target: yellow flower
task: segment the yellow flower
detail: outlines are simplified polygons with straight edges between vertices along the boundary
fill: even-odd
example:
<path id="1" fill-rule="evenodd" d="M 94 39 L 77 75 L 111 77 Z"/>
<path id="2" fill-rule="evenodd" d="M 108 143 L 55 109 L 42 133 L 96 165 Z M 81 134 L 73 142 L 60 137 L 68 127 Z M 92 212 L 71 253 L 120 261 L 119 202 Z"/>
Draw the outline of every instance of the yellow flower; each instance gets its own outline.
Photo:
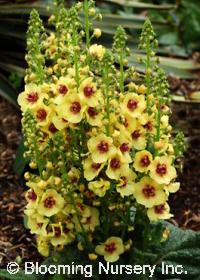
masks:
<path id="1" fill-rule="evenodd" d="M 139 182 L 135 184 L 135 190 L 134 195 L 136 199 L 137 202 L 143 205 L 148 208 L 150 208 L 156 205 L 159 205 L 166 202 L 167 196 L 163 189 L 162 185 L 157 184 L 156 182 L 147 176 L 144 176 Z"/>
<path id="2" fill-rule="evenodd" d="M 42 256 L 47 257 L 49 256 L 49 242 L 47 238 L 42 236 L 38 236 L 37 239 L 37 248 L 39 252 Z"/>
<path id="3" fill-rule="evenodd" d="M 38 102 L 36 106 L 32 109 L 32 111 L 34 115 L 36 120 L 37 120 L 37 124 L 40 126 L 47 126 L 49 125 L 51 121 L 51 117 L 53 113 L 53 108 L 49 105 L 50 106 L 46 106 L 43 102 Z"/>
<path id="4" fill-rule="evenodd" d="M 101 163 L 106 162 L 113 151 L 113 144 L 112 146 L 113 141 L 111 137 L 108 137 L 103 134 L 99 134 L 98 136 L 93 137 L 89 139 L 87 144 L 88 146 L 88 148 L 91 154 L 92 160 L 96 163 Z"/>
<path id="5" fill-rule="evenodd" d="M 120 152 L 117 151 L 110 156 L 107 169 L 106 171 L 106 175 L 111 179 L 113 179 L 117 180 L 123 175 L 125 175 L 129 173 L 129 164 L 125 161 L 124 160 Z"/>
<path id="6" fill-rule="evenodd" d="M 150 166 L 150 177 L 160 184 L 166 184 L 168 185 L 172 179 L 173 179 L 177 176 L 176 171 L 176 169 L 171 165 L 172 163 L 172 158 L 168 156 L 163 156 L 161 157 L 156 157 L 153 161 Z"/>
<path id="7" fill-rule="evenodd" d="M 140 151 L 135 154 L 134 162 L 133 167 L 134 167 L 136 171 L 142 172 L 146 172 L 145 173 L 149 171 L 149 168 L 151 163 L 153 159 L 152 154 L 146 150 L 142 150 L 144 151 Z"/>
<path id="8" fill-rule="evenodd" d="M 105 48 L 101 45 L 94 44 L 90 46 L 89 50 L 89 54 L 92 56 L 97 58 L 97 59 L 101 61 L 103 59 L 105 52 Z"/>
<path id="9" fill-rule="evenodd" d="M 96 226 L 97 226 L 100 224 L 99 217 L 99 212 L 97 208 L 86 206 L 84 206 L 84 209 L 79 207 L 78 210 L 80 210 L 79 213 L 82 217 L 80 221 L 77 216 L 77 214 L 74 214 L 73 219 L 73 221 L 75 225 L 76 231 L 80 232 L 82 229 L 80 223 L 81 222 L 82 225 L 86 231 L 94 231 Z M 82 204 L 81 207 L 83 206 Z M 84 212 L 85 209 L 85 214 Z M 87 210 L 87 214 L 86 212 Z M 83 214 L 85 215 L 82 215 Z"/>
<path id="10" fill-rule="evenodd" d="M 74 167 L 72 167 L 68 173 L 68 177 L 70 182 L 73 184 L 77 184 L 80 178 L 80 173 L 79 169 L 78 169 Z"/>
<path id="11" fill-rule="evenodd" d="M 121 127 L 121 131 L 122 130 L 130 132 L 135 130 L 138 123 L 134 117 L 134 120 L 131 116 L 127 115 L 124 115 L 123 118 L 123 127 Z"/>
<path id="12" fill-rule="evenodd" d="M 100 98 L 100 92 L 101 91 L 97 90 L 96 84 L 93 82 L 93 78 L 91 77 L 87 77 L 89 78 L 84 79 L 80 85 L 79 88 L 78 93 L 79 91 L 79 96 L 83 104 L 85 104 L 91 107 L 94 107 L 98 105 Z"/>
<path id="13" fill-rule="evenodd" d="M 42 236 L 46 236 L 46 228 L 49 222 L 49 220 L 40 215 L 36 213 L 32 215 L 27 217 L 27 225 L 30 230 L 32 234 L 37 234 Z"/>
<path id="14" fill-rule="evenodd" d="M 117 131 L 116 136 L 114 135 L 112 135 L 114 138 L 115 143 L 118 147 L 121 153 L 123 158 L 125 159 L 123 160 L 129 163 L 132 162 L 132 159 L 129 153 L 130 153 L 131 147 L 132 147 L 131 142 L 130 134 L 123 128 L 121 126 L 120 131 Z"/>
<path id="15" fill-rule="evenodd" d="M 93 36 L 97 38 L 97 40 L 100 36 L 101 38 L 102 33 L 101 29 L 97 28 L 95 28 L 93 32 Z"/>
<path id="16" fill-rule="evenodd" d="M 84 176 L 86 180 L 90 181 L 94 179 L 94 178 L 98 176 L 98 175 L 102 169 L 104 165 L 105 164 L 100 163 L 97 163 L 93 162 L 91 157 L 88 157 L 88 158 L 84 160 L 83 164 L 84 172 Z"/>
<path id="17" fill-rule="evenodd" d="M 154 142 L 154 145 L 155 149 L 159 151 L 159 153 L 163 153 L 164 152 L 168 149 L 169 145 L 169 141 L 168 137 L 164 136 L 166 137 L 163 136 L 159 141 Z"/>
<path id="18" fill-rule="evenodd" d="M 153 207 L 148 209 L 147 212 L 147 216 L 148 216 L 150 220 L 155 221 L 162 219 L 169 219 L 174 216 L 171 214 L 170 213 L 170 208 L 168 204 L 166 203 L 162 203 L 164 204 L 157 205 Z"/>
<path id="19" fill-rule="evenodd" d="M 167 115 L 163 115 L 161 118 L 161 127 L 163 128 L 167 128 L 169 124 L 169 116 Z"/>
<path id="20" fill-rule="evenodd" d="M 92 231 L 92 233 L 95 229 L 95 227 L 100 225 L 99 216 L 99 212 L 97 208 L 91 207 L 90 206 L 90 211 L 91 215 L 89 217 L 85 218 L 82 219 L 81 222 L 82 223 L 85 230 L 88 231 Z M 81 230 L 82 229 L 78 230 L 81 231 Z"/>
<path id="21" fill-rule="evenodd" d="M 54 124 L 52 125 L 56 128 L 57 132 L 59 130 L 61 130 L 67 127 L 68 125 L 68 121 L 61 117 L 57 114 L 54 114 L 52 118 L 52 124 L 50 124 L 50 125 Z M 53 132 L 51 127 L 49 127 L 49 131 L 52 132 Z"/>
<path id="22" fill-rule="evenodd" d="M 99 257 L 95 254 L 93 252 L 92 254 L 91 252 L 88 256 L 89 260 L 94 261 Z"/>
<path id="23" fill-rule="evenodd" d="M 156 132 L 156 122 L 155 115 L 153 114 L 150 115 L 146 113 L 145 113 L 141 115 L 138 120 L 140 124 L 144 127 L 146 131 L 152 134 L 155 134 Z"/>
<path id="24" fill-rule="evenodd" d="M 123 242 L 121 238 L 112 236 L 113 237 L 108 238 L 105 243 L 96 246 L 95 251 L 98 254 L 102 256 L 104 256 L 105 261 L 110 262 L 115 262 L 119 259 L 119 255 L 123 254 L 125 250 L 124 251 L 124 247 Z"/>
<path id="25" fill-rule="evenodd" d="M 78 95 L 77 94 L 73 94 L 68 96 L 67 97 L 62 104 L 57 107 L 56 110 L 59 116 L 72 123 L 79 123 L 82 119 L 83 118 L 83 114 L 86 108 L 85 105 L 82 104 L 80 99 Z"/>
<path id="26" fill-rule="evenodd" d="M 143 84 L 139 86 L 137 90 L 138 93 L 141 94 L 145 94 L 147 90 L 147 89 Z"/>
<path id="27" fill-rule="evenodd" d="M 41 128 L 39 129 L 50 137 L 48 138 L 52 138 L 54 135 L 58 130 L 54 124 L 54 123 L 50 121 L 46 126 L 39 127 Z"/>
<path id="28" fill-rule="evenodd" d="M 129 171 L 128 175 L 120 177 L 119 182 L 116 187 L 117 192 L 120 193 L 121 197 L 133 195 L 134 193 L 134 186 L 135 180 L 137 176 L 130 168 Z"/>
<path id="29" fill-rule="evenodd" d="M 73 78 L 65 77 L 60 77 L 56 83 L 56 84 L 52 86 L 52 89 L 54 93 L 56 96 L 54 99 L 55 104 L 61 104 L 62 101 L 63 103 L 63 97 L 70 94 L 71 93 L 73 93 L 75 88 L 76 84 L 75 80 Z"/>
<path id="30" fill-rule="evenodd" d="M 170 185 L 165 185 L 164 188 L 167 194 L 171 193 L 175 193 L 179 190 L 180 186 L 180 183 L 179 182 L 176 182 L 172 183 L 168 184 Z"/>
<path id="31" fill-rule="evenodd" d="M 77 209 L 79 214 L 83 217 L 89 217 L 91 214 L 90 207 L 87 207 L 89 206 L 83 204 L 82 201 L 83 200 L 78 199 L 76 202 L 76 209 Z"/>
<path id="32" fill-rule="evenodd" d="M 41 102 L 44 98 L 48 98 L 48 95 L 45 94 L 41 92 L 41 87 L 36 85 L 37 84 L 29 84 L 25 86 L 25 91 L 19 94 L 18 99 L 18 103 L 20 106 L 22 111 L 26 111 L 26 109 L 30 109 L 36 106 L 38 102 Z"/>
<path id="33" fill-rule="evenodd" d="M 104 196 L 106 192 L 110 187 L 110 182 L 102 179 L 101 177 L 100 180 L 101 181 L 95 181 L 91 182 L 88 184 L 88 188 L 96 194 L 97 196 L 102 197 Z"/>
<path id="34" fill-rule="evenodd" d="M 145 110 L 146 106 L 146 104 L 145 99 L 143 95 L 138 95 L 134 93 L 127 93 L 121 105 L 121 109 L 123 114 L 128 115 L 131 117 L 136 118 L 134 117 L 139 117 L 144 110 Z"/>
<path id="35" fill-rule="evenodd" d="M 142 150 L 146 148 L 146 141 L 147 143 L 146 136 L 146 132 L 145 130 L 142 126 L 138 125 L 137 126 L 131 133 L 131 138 L 133 147 L 137 150 Z"/>
<path id="36" fill-rule="evenodd" d="M 48 235 L 47 235 L 50 240 L 50 243 L 55 247 L 59 245 L 63 245 L 71 243 L 74 239 L 75 237 L 72 231 L 73 225 L 71 224 L 67 228 L 67 224 L 66 226 L 61 224 L 61 222 L 54 224 L 49 225 L 48 231 Z"/>
<path id="37" fill-rule="evenodd" d="M 25 184 L 31 188 L 26 192 L 25 197 L 28 203 L 27 206 L 27 208 L 34 208 L 36 209 L 38 205 L 38 203 L 41 197 L 43 192 L 38 188 L 37 189 L 37 184 L 33 182 L 27 182 L 27 184 Z"/>
<path id="38" fill-rule="evenodd" d="M 86 116 L 88 123 L 92 126 L 98 126 L 98 127 L 102 126 L 102 115 L 98 109 L 94 107 L 88 107 L 86 110 Z"/>
<path id="39" fill-rule="evenodd" d="M 37 211 L 38 209 L 39 214 L 49 217 L 54 215 L 61 211 L 64 205 L 64 199 L 56 190 L 52 189 L 48 189 L 43 195 L 38 205 Z"/>

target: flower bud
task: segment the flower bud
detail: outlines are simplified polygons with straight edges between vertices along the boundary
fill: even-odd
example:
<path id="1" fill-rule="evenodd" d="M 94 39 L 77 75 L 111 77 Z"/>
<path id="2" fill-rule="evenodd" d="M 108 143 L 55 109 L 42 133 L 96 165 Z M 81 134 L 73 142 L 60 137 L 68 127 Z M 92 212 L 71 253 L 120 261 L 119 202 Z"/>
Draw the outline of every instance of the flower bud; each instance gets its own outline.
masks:
<path id="1" fill-rule="evenodd" d="M 100 36 L 101 38 L 102 32 L 99 28 L 95 28 L 93 34 L 93 36 L 97 38 L 97 40 Z"/>
<path id="2" fill-rule="evenodd" d="M 92 253 L 88 255 L 88 256 L 91 261 L 95 261 L 98 257 L 96 254 Z"/>

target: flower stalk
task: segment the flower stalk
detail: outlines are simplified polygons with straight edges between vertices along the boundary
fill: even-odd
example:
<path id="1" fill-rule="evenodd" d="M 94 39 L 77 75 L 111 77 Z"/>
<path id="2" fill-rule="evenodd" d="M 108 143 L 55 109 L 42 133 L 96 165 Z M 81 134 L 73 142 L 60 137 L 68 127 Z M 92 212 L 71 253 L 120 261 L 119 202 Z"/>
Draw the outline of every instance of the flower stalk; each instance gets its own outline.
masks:
<path id="1" fill-rule="evenodd" d="M 129 50 L 126 46 L 127 35 L 123 27 L 116 28 L 112 50 L 108 50 L 100 44 L 92 44 L 92 39 L 100 37 L 102 32 L 99 28 L 92 29 L 91 19 L 101 18 L 95 8 L 93 0 L 84 0 L 83 4 L 79 2 L 70 9 L 65 9 L 62 1 L 56 1 L 58 6 L 49 20 L 56 32 L 46 35 L 37 11 L 33 11 L 30 17 L 27 41 L 27 59 L 28 65 L 25 88 L 18 98 L 23 117 L 23 129 L 26 151 L 24 155 L 33 171 L 25 174 L 27 188 L 26 197 L 27 203 L 25 211 L 31 233 L 37 235 L 37 246 L 40 253 L 46 256 L 65 247 L 82 250 L 83 258 L 87 256 L 93 260 L 103 257 L 105 261 L 112 262 L 118 261 L 125 252 L 136 246 L 131 240 L 132 236 L 142 236 L 141 247 L 146 248 L 150 242 L 151 222 L 168 219 L 172 216 L 168 202 L 169 193 L 179 190 L 179 183 L 175 181 L 177 176 L 175 158 L 181 156 L 183 151 L 183 136 L 178 133 L 173 144 L 171 132 L 172 128 L 169 122 L 169 94 L 167 82 L 164 72 L 158 68 L 153 50 L 157 44 L 152 26 L 149 20 L 145 22 L 140 41 L 140 48 L 146 52 L 145 64 L 146 72 L 144 77 L 128 67 Z M 85 24 L 82 28 L 80 12 L 84 12 Z"/>

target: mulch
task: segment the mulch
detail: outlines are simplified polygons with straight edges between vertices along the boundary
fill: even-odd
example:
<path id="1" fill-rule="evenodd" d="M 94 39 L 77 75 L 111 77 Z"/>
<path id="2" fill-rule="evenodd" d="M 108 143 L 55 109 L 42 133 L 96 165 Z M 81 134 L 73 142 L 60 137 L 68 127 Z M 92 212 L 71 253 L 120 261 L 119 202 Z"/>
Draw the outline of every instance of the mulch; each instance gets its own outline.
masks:
<path id="1" fill-rule="evenodd" d="M 24 214 L 23 214 L 25 202 L 24 195 L 24 188 L 21 186 L 19 184 L 15 177 L 13 177 L 12 180 L 1 180 L 0 189 L 0 247 L 0 267 L 5 268 L 6 264 L 11 261 L 23 262 L 30 261 L 36 262 L 41 260 L 41 257 L 39 255 L 35 246 L 35 239 L 24 226 L 23 221 Z"/>

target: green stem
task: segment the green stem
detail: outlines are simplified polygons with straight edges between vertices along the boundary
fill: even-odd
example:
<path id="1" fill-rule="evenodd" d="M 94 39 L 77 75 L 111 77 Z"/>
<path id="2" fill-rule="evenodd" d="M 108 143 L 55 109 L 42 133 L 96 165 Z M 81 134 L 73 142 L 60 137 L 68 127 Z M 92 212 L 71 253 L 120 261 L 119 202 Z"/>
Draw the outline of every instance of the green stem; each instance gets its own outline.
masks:
<path id="1" fill-rule="evenodd" d="M 106 126 L 106 132 L 107 136 L 109 136 L 110 126 L 110 105 L 109 88 L 109 74 L 108 67 L 108 63 L 106 60 L 104 71 L 104 77 L 105 87 L 105 91 L 106 107 L 106 117 L 108 122 Z"/>
<path id="2" fill-rule="evenodd" d="M 81 224 L 80 213 L 78 209 L 74 200 L 74 198 L 72 194 L 70 193 L 69 192 L 69 196 L 71 200 L 73 206 L 76 213 L 76 214 L 80 227 L 85 240 L 85 242 L 89 249 L 89 251 L 92 251 L 93 247 L 89 239 L 88 238 L 87 234 L 84 228 L 82 222 Z"/>
<path id="3" fill-rule="evenodd" d="M 42 173 L 43 169 L 41 165 L 40 157 L 40 153 L 37 147 L 37 145 L 34 140 L 34 147 L 36 154 L 36 162 L 38 166 L 38 169 L 40 177 L 43 179 L 43 174 Z"/>
<path id="4" fill-rule="evenodd" d="M 150 106 L 149 102 L 150 86 L 150 72 L 149 72 L 151 65 L 151 61 L 150 57 L 151 59 L 150 52 L 151 54 L 150 43 L 148 39 L 146 50 L 147 54 L 146 63 L 146 76 L 147 92 L 146 96 L 147 104 L 147 112 L 149 112 Z"/>
<path id="5" fill-rule="evenodd" d="M 79 69 L 79 61 L 78 52 L 76 48 L 78 45 L 77 30 L 77 29 L 74 25 L 74 29 L 72 42 L 74 47 L 75 47 L 74 53 L 74 57 L 75 73 L 75 78 L 77 85 L 77 91 L 78 89 L 80 84 Z"/>
<path id="6" fill-rule="evenodd" d="M 124 91 L 124 72 L 123 57 L 123 50 L 121 50 L 120 55 L 120 92 L 123 93 Z"/>
<path id="7" fill-rule="evenodd" d="M 86 45 L 89 50 L 90 45 L 90 41 L 89 26 L 89 9 L 88 0 L 84 0 L 84 5 L 85 21 L 85 27 L 86 41 Z"/>
<path id="8" fill-rule="evenodd" d="M 158 109 L 157 118 L 157 128 L 156 137 L 156 141 L 159 141 L 160 139 L 160 129 L 161 115 L 161 110 L 160 106 L 161 108 L 161 103 L 159 99 Z"/>
<path id="9" fill-rule="evenodd" d="M 75 70 L 75 77 L 77 85 L 77 90 L 78 90 L 80 83 L 79 70 L 78 57 L 76 49 L 74 55 Z"/>

